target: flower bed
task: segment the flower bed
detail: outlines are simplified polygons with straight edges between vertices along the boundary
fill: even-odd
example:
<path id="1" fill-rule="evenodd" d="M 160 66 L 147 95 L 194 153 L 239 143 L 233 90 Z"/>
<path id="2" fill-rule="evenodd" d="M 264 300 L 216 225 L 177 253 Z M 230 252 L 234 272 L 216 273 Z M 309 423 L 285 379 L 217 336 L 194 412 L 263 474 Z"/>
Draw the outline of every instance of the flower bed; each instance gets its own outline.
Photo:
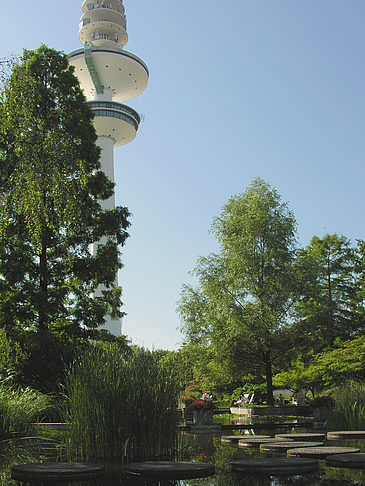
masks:
<path id="1" fill-rule="evenodd" d="M 210 410 L 214 408 L 214 404 L 212 400 L 195 399 L 195 398 L 188 396 L 183 396 L 181 399 L 182 407 L 187 409 L 204 410 Z"/>

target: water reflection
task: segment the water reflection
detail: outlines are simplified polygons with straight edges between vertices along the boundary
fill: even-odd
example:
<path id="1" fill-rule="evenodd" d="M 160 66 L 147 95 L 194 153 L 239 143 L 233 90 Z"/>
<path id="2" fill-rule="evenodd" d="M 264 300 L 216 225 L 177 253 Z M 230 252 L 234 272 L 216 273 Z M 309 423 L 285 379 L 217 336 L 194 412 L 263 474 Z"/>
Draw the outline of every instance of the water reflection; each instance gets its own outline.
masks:
<path id="1" fill-rule="evenodd" d="M 179 481 L 158 481 L 129 479 L 124 476 L 122 464 L 106 464 L 107 475 L 105 479 L 85 482 L 69 483 L 69 486 L 230 486 L 342 486 L 365 485 L 365 471 L 338 468 L 326 467 L 324 461 L 320 461 L 318 473 L 305 475 L 279 476 L 257 474 L 253 475 L 233 473 L 230 469 L 230 462 L 234 460 L 261 457 L 285 457 L 285 455 L 269 453 L 263 454 L 257 449 L 242 449 L 235 443 L 221 443 L 221 435 L 228 435 L 265 434 L 273 436 L 277 433 L 284 432 L 282 428 L 263 428 L 259 429 L 225 430 L 221 432 L 200 431 L 195 433 L 185 431 L 180 434 L 179 456 L 177 460 L 184 461 L 188 460 L 211 463 L 215 464 L 216 474 L 212 477 Z M 42 444 L 38 441 L 32 440 L 21 441 L 17 440 L 4 443 L 0 449 L 0 483 L 4 486 L 20 486 L 17 482 L 10 480 L 10 466 L 14 464 L 54 460 L 57 447 L 50 447 L 51 441 Z M 353 441 L 331 441 L 331 445 L 359 446 L 361 451 L 365 453 L 365 440 Z M 294 431 L 301 432 L 318 432 L 307 427 L 304 429 L 298 428 L 291 430 L 286 428 L 286 432 Z M 67 486 L 67 483 L 58 483 L 63 486 Z"/>

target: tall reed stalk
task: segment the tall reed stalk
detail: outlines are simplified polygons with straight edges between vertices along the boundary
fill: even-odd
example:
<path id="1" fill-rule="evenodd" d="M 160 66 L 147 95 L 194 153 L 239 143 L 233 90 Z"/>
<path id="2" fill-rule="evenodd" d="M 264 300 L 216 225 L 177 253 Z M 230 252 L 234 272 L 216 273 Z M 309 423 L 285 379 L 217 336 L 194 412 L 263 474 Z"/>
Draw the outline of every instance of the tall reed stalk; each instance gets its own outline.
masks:
<path id="1" fill-rule="evenodd" d="M 333 409 L 328 412 L 327 423 L 328 427 L 346 430 L 365 430 L 365 384 L 356 382 L 349 382 L 334 392 L 335 406 Z"/>
<path id="2" fill-rule="evenodd" d="M 0 439 L 6 438 L 16 433 L 26 433 L 30 428 L 32 423 L 42 418 L 53 405 L 50 397 L 32 389 L 28 388 L 23 389 L 2 384 L 0 384 Z"/>
<path id="3" fill-rule="evenodd" d="M 72 447 L 81 459 L 87 460 L 98 457 L 107 459 L 118 458 L 127 460 L 169 457 L 175 454 L 178 416 L 177 407 L 177 385 L 171 373 L 159 366 L 150 352 L 139 348 L 133 351 L 131 355 L 126 357 L 116 345 L 110 345 L 107 350 L 96 347 L 83 352 L 76 360 L 66 379 L 66 387 L 68 398 L 67 418 L 71 425 L 69 441 Z"/>

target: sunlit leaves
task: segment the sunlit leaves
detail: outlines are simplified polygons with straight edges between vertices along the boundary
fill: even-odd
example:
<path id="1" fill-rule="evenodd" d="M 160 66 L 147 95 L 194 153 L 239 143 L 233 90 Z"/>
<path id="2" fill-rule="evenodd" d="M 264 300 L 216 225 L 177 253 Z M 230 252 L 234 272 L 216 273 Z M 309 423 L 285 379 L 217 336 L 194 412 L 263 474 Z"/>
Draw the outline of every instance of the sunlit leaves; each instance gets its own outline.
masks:
<path id="1" fill-rule="evenodd" d="M 11 187 L 11 203 L 18 212 L 22 214 L 35 244 L 40 245 L 44 226 L 54 230 L 56 225 L 66 227 L 72 231 L 81 221 L 78 200 L 88 188 L 88 174 L 99 168 L 98 149 L 95 145 L 96 135 L 91 122 L 92 116 L 86 105 L 84 98 L 65 56 L 44 46 L 37 51 L 25 51 L 21 63 L 14 67 L 12 75 L 5 89 L 5 97 L 0 107 L 1 117 L 0 136 L 6 143 L 2 159 L 3 169 L 7 169 L 8 181 Z M 53 216 L 57 212 L 57 222 Z"/>
<path id="2" fill-rule="evenodd" d="M 305 390 L 320 391 L 328 389 L 344 384 L 350 380 L 354 380 L 359 382 L 363 382 L 365 378 L 365 336 L 353 340 L 342 342 L 338 339 L 333 348 L 318 354 L 312 354 L 309 360 L 304 360 L 299 356 L 289 371 L 281 373 L 275 376 L 274 381 L 277 386 L 281 386 L 288 387 L 294 391 Z"/>
<path id="3" fill-rule="evenodd" d="M 245 376 L 249 370 L 265 374 L 269 382 L 271 365 L 288 350 L 289 331 L 287 325 L 288 313 L 299 291 L 295 282 L 294 262 L 295 258 L 295 235 L 296 225 L 294 216 L 286 204 L 281 202 L 279 194 L 261 179 L 256 179 L 243 194 L 230 198 L 223 208 L 220 216 L 214 219 L 212 230 L 220 244 L 220 252 L 199 259 L 193 273 L 198 279 L 198 288 L 184 287 L 178 309 L 183 321 L 182 330 L 190 343 L 201 341 L 212 353 L 212 359 L 217 365 L 222 362 L 230 363 L 231 372 Z"/>
<path id="4" fill-rule="evenodd" d="M 336 337 L 347 339 L 352 337 L 356 334 L 359 323 L 358 314 L 355 309 L 358 289 L 355 267 L 355 260 L 357 256 L 356 248 L 352 247 L 350 240 L 343 236 L 326 234 L 323 238 L 313 237 L 309 245 L 298 253 L 297 267 L 301 276 L 303 287 L 303 294 L 302 298 L 295 308 L 298 325 L 306 335 L 310 336 L 311 344 L 318 351 L 333 344 Z"/>
<path id="5" fill-rule="evenodd" d="M 104 211 L 99 203 L 113 194 L 113 184 L 100 169 L 100 150 L 96 143 L 97 138 L 92 121 L 93 117 L 66 55 L 42 45 L 37 51 L 25 51 L 21 60 L 15 64 L 4 85 L 0 100 L 0 273 L 3 276 L 4 298 L 0 304 L 0 316 L 7 309 L 7 321 L 30 329 L 70 327 L 84 325 L 93 329 L 103 323 L 106 312 L 117 318 L 121 315 L 121 288 L 114 288 L 116 274 L 121 265 L 118 245 L 122 245 L 127 237 L 128 219 L 129 214 L 126 208 Z M 90 295 L 101 284 L 106 287 L 106 295 L 93 300 Z M 97 254 L 92 256 L 89 251 L 90 244 L 100 241 Z"/>

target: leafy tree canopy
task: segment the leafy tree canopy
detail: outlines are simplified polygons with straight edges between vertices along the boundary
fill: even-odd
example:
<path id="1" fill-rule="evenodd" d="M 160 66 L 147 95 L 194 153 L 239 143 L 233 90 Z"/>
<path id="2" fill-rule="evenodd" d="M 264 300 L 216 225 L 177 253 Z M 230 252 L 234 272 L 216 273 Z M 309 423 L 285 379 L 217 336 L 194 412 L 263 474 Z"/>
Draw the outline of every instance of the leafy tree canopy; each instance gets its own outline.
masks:
<path id="1" fill-rule="evenodd" d="M 343 236 L 326 234 L 323 238 L 314 236 L 307 247 L 299 251 L 297 262 L 303 281 L 303 294 L 302 298 L 295 307 L 295 316 L 297 321 L 298 332 L 307 337 L 309 347 L 319 351 L 333 345 L 337 337 L 343 340 L 354 338 L 361 324 L 361 319 L 359 311 L 357 273 L 355 262 L 358 255 L 357 249 L 351 246 L 350 240 Z"/>
<path id="2" fill-rule="evenodd" d="M 114 286 L 116 272 L 121 266 L 118 245 L 123 244 L 127 236 L 128 212 L 126 208 L 104 211 L 99 203 L 113 194 L 113 184 L 100 169 L 99 154 L 91 113 L 66 55 L 44 46 L 34 51 L 25 51 L 19 64 L 14 66 L 0 97 L 0 322 L 2 326 L 48 331 L 68 332 L 76 336 L 88 328 L 93 329 L 103 324 L 107 313 L 116 318 L 121 316 L 121 289 Z M 101 240 L 96 256 L 91 256 L 89 251 L 90 243 Z M 92 299 L 91 294 L 101 285 L 106 286 L 102 295 Z"/>
<path id="3" fill-rule="evenodd" d="M 287 319 L 290 309 L 298 294 L 294 269 L 296 241 L 295 237 L 296 225 L 294 216 L 286 204 L 281 202 L 279 193 L 258 177 L 243 194 L 229 199 L 220 216 L 214 219 L 212 229 L 220 244 L 220 253 L 200 258 L 194 272 L 200 282 L 198 288 L 184 285 L 178 309 L 182 319 L 182 330 L 189 343 L 200 343 L 209 349 L 213 357 L 214 369 L 230 368 L 233 374 L 244 376 L 251 372 L 264 374 L 267 382 L 267 400 L 273 402 L 271 377 L 273 365 L 285 356 L 291 338 Z"/>
<path id="4" fill-rule="evenodd" d="M 274 383 L 278 386 L 288 387 L 294 391 L 307 390 L 312 390 L 313 395 L 318 391 L 329 389 L 341 385 L 351 380 L 359 382 L 363 382 L 365 378 L 365 335 L 358 338 L 343 342 L 338 339 L 335 341 L 333 349 L 314 355 L 312 354 L 309 363 L 307 358 L 299 357 L 289 371 L 278 373 L 274 378 Z"/>

